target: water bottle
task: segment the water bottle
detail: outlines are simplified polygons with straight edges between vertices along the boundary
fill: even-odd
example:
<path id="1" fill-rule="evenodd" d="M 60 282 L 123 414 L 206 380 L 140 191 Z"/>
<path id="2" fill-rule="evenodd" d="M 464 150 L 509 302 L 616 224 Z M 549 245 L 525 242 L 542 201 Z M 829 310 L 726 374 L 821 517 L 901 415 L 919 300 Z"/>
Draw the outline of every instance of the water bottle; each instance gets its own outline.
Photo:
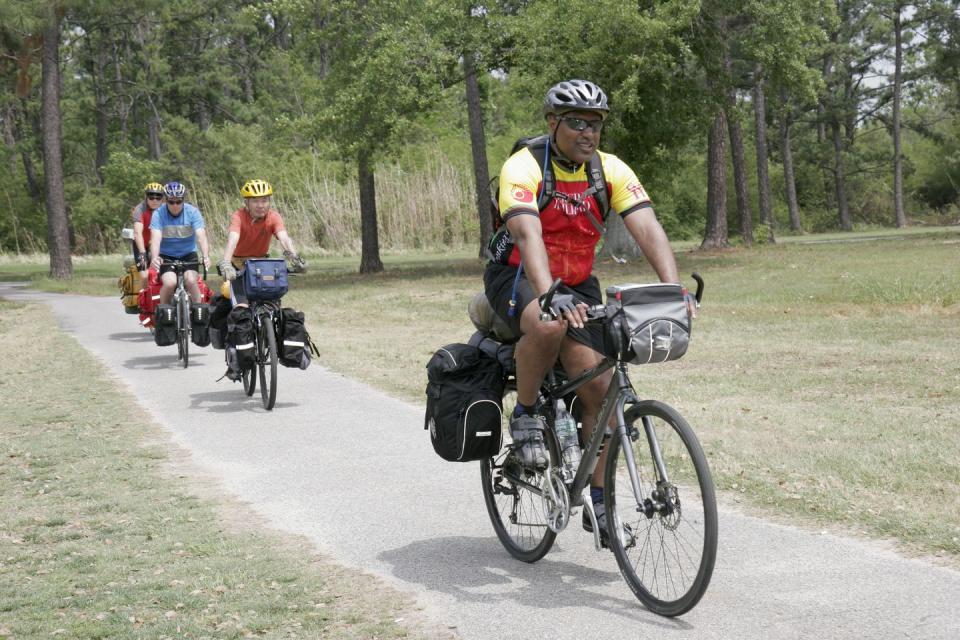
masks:
<path id="1" fill-rule="evenodd" d="M 558 437 L 565 469 L 572 477 L 580 463 L 581 455 L 576 421 L 567 410 L 564 402 L 559 399 L 556 413 L 555 430 Z"/>

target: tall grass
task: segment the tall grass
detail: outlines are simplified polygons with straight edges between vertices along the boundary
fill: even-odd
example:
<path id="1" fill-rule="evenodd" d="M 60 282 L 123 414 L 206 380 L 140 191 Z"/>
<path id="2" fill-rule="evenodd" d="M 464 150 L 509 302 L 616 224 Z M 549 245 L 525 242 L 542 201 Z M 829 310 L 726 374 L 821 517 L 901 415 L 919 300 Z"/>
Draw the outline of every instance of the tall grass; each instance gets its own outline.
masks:
<path id="1" fill-rule="evenodd" d="M 479 232 L 479 223 L 473 198 L 472 171 L 469 166 L 438 154 L 429 160 L 425 166 L 412 170 L 397 164 L 379 166 L 375 175 L 377 212 L 380 247 L 386 250 L 431 249 L 459 249 L 476 242 Z M 287 229 L 298 245 L 319 254 L 359 254 L 361 226 L 359 192 L 355 178 L 339 180 L 330 177 L 318 160 L 310 168 L 293 167 L 278 176 L 268 178 L 275 186 L 274 202 L 284 218 Z M 231 213 L 243 205 L 240 196 L 199 186 L 197 203 L 206 218 L 209 235 L 214 246 L 222 248 Z"/>

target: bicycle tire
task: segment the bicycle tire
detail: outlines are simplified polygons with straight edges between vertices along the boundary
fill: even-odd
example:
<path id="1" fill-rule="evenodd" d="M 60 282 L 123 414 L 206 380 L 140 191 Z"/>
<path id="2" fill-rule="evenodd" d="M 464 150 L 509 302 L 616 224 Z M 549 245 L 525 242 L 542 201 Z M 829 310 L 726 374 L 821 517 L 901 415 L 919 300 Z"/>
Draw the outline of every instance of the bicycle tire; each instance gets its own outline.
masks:
<path id="1" fill-rule="evenodd" d="M 718 530 L 715 490 L 706 458 L 693 430 L 677 411 L 663 403 L 647 400 L 634 405 L 625 413 L 626 425 L 636 425 L 638 437 L 630 443 L 642 489 L 643 507 L 638 506 L 629 477 L 620 439 L 615 437 L 610 440 L 605 472 L 605 503 L 607 511 L 607 538 L 624 578 L 637 598 L 654 613 L 669 617 L 678 616 L 692 609 L 705 593 L 711 579 L 716 557 Z M 645 419 L 652 423 L 670 483 L 659 483 L 644 426 Z M 656 502 L 669 505 L 662 509 L 654 509 Z M 674 499 L 663 499 L 663 492 L 675 495 Z"/>
<path id="2" fill-rule="evenodd" d="M 190 307 L 188 297 L 183 293 L 178 300 L 177 312 L 178 314 L 178 354 L 182 363 L 182 368 L 187 368 L 189 360 L 189 351 L 190 335 L 189 328 L 190 324 L 189 319 Z"/>
<path id="3" fill-rule="evenodd" d="M 544 475 L 542 471 L 533 472 L 521 469 L 511 456 L 509 418 L 515 404 L 515 392 L 510 390 L 505 394 L 502 427 L 504 432 L 503 445 L 498 455 L 481 461 L 481 475 L 485 504 L 496 535 L 506 550 L 516 559 L 529 563 L 537 562 L 548 553 L 554 543 L 557 534 L 548 528 L 541 497 L 510 478 L 522 479 L 534 486 L 542 486 Z M 560 462 L 560 450 L 552 431 L 546 430 L 547 446 L 553 467 Z"/>
<path id="4" fill-rule="evenodd" d="M 269 411 L 274 407 L 277 393 L 277 371 L 278 361 L 276 339 L 272 315 L 265 314 L 261 321 L 262 340 L 258 342 L 258 348 L 260 352 L 257 359 L 259 368 L 261 396 L 264 408 Z"/>
<path id="5" fill-rule="evenodd" d="M 244 391 L 247 396 L 252 396 L 256 388 L 256 383 L 257 375 L 255 369 L 251 368 L 243 370 L 241 375 Z"/>

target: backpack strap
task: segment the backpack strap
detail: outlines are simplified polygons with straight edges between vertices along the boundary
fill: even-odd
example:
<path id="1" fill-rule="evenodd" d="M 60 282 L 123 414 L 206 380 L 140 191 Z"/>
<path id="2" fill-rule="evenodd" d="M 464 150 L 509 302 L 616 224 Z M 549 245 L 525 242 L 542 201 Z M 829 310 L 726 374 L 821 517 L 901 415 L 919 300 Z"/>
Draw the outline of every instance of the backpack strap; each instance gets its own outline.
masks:
<path id="1" fill-rule="evenodd" d="M 548 135 L 544 135 L 530 139 L 525 143 L 528 149 L 541 168 L 542 178 L 537 200 L 537 205 L 538 211 L 543 211 L 549 204 L 555 193 L 555 179 L 550 160 L 550 144 Z"/>

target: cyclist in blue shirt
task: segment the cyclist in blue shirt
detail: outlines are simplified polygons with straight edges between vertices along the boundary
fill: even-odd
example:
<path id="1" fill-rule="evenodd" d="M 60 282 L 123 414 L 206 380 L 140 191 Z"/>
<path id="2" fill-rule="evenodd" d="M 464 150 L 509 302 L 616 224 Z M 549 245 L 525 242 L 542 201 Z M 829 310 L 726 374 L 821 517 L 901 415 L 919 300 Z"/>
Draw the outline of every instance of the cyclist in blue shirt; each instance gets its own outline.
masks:
<path id="1" fill-rule="evenodd" d="M 169 304 L 177 282 L 177 278 L 168 262 L 175 260 L 191 262 L 198 260 L 197 251 L 198 244 L 201 251 L 201 259 L 206 269 L 210 267 L 209 249 L 204 220 L 198 208 L 184 201 L 186 189 L 184 185 L 178 182 L 169 182 L 164 187 L 166 202 L 154 212 L 150 224 L 151 233 L 150 254 L 153 258 L 151 264 L 159 270 L 161 281 L 160 304 Z M 193 302 L 197 303 L 201 302 L 201 293 L 198 286 L 198 272 L 194 269 L 184 271 L 184 282 Z"/>

